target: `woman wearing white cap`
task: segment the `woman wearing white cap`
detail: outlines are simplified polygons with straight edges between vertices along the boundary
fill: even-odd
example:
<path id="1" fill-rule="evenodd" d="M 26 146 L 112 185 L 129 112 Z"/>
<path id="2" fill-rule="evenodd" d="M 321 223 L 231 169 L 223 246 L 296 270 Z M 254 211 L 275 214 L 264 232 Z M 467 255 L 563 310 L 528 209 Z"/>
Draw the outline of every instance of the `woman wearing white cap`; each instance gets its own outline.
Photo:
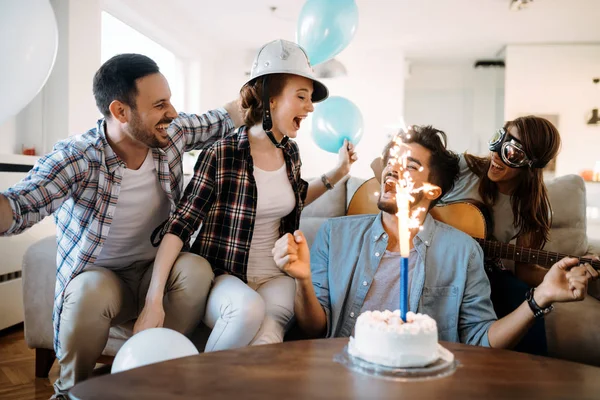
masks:
<path id="1" fill-rule="evenodd" d="M 217 276 L 209 298 L 204 322 L 213 330 L 204 351 L 214 351 L 257 344 L 280 343 L 293 316 L 295 288 L 295 281 L 276 266 L 271 252 L 277 239 L 285 233 L 292 233 L 298 229 L 302 208 L 325 192 L 346 175 L 356 158 L 352 144 L 347 143 L 340 149 L 338 166 L 310 184 L 301 179 L 300 171 L 301 163 L 297 144 L 288 138 L 295 138 L 302 122 L 313 109 L 313 104 L 328 98 L 328 89 L 315 79 L 305 51 L 295 43 L 277 40 L 262 46 L 253 64 L 250 78 L 241 89 L 241 102 L 246 125 L 201 153 L 196 164 L 195 173 L 176 212 L 161 230 L 162 242 L 156 258 L 154 271 L 162 277 L 159 282 L 164 283 L 173 263 L 183 246 L 197 229 L 202 226 L 190 251 L 204 256 L 211 264 Z M 140 330 L 163 325 L 162 304 L 143 308 L 148 311 L 139 324 Z"/>

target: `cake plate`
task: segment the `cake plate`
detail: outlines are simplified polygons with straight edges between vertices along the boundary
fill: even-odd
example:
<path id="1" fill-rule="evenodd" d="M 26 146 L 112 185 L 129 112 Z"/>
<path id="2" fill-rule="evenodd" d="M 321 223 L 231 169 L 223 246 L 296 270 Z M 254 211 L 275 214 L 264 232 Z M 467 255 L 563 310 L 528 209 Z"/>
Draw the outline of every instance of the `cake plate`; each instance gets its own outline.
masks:
<path id="1" fill-rule="evenodd" d="M 339 353 L 334 356 L 333 361 L 341 364 L 351 370 L 367 375 L 383 379 L 406 382 L 429 380 L 443 378 L 452 375 L 459 364 L 455 359 L 453 354 L 442 346 L 438 344 L 439 359 L 423 367 L 402 368 L 385 366 L 380 364 L 371 363 L 349 353 L 348 349 L 348 345 Z"/>

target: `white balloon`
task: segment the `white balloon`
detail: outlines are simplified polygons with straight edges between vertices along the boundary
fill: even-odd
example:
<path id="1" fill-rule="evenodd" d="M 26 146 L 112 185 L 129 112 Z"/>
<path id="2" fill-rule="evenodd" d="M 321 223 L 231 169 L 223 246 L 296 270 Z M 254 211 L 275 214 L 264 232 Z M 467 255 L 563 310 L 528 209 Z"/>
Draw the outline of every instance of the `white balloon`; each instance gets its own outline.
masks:
<path id="1" fill-rule="evenodd" d="M 0 64 L 0 124 L 9 117 L 18 113 L 38 94 L 48 78 L 55 60 L 58 46 L 58 30 L 53 10 L 48 0 L 0 0 L 0 56 L 2 60 Z"/>
<path id="2" fill-rule="evenodd" d="M 184 335 L 176 331 L 165 328 L 152 328 L 143 331 L 135 335 L 125 342 L 118 352 L 112 364 L 111 373 L 116 373 L 139 367 L 172 359 L 184 357 L 198 354 L 198 351 L 192 342 Z"/>

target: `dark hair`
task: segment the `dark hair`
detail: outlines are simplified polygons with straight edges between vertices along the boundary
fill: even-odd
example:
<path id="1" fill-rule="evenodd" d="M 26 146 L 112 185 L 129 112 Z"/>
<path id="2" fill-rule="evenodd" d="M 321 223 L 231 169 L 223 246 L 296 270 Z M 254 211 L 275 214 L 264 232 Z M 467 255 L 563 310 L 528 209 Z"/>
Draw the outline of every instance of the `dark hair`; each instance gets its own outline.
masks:
<path id="1" fill-rule="evenodd" d="M 541 248 L 548 242 L 551 223 L 551 206 L 546 187 L 543 181 L 543 167 L 556 157 L 560 149 L 561 141 L 559 132 L 551 122 L 543 118 L 534 116 L 525 116 L 505 123 L 504 128 L 507 132 L 512 127 L 516 127 L 520 135 L 520 140 L 527 155 L 535 160 L 535 167 L 521 168 L 520 174 L 514 179 L 517 179 L 514 191 L 511 195 L 511 202 L 514 219 L 514 225 L 519 229 L 517 236 L 528 234 L 530 241 L 525 245 L 535 248 Z M 470 169 L 480 177 L 479 193 L 481 197 L 488 206 L 493 206 L 498 198 L 498 189 L 497 184 L 489 179 L 487 175 L 491 161 L 490 157 L 478 157 L 465 153 L 465 158 Z"/>
<path id="2" fill-rule="evenodd" d="M 97 106 L 101 113 L 108 119 L 111 115 L 109 108 L 112 101 L 117 100 L 135 109 L 136 107 L 136 97 L 138 93 L 136 84 L 136 80 L 152 74 L 159 73 L 159 68 L 153 60 L 143 55 L 130 53 L 132 54 L 120 54 L 113 57 L 104 63 L 94 75 L 93 84 L 93 92 Z"/>
<path id="3" fill-rule="evenodd" d="M 244 85 L 240 90 L 241 104 L 244 116 L 244 124 L 249 127 L 253 126 L 262 122 L 263 116 L 263 78 L 260 77 L 255 80 Z M 272 97 L 279 95 L 283 90 L 286 80 L 286 74 L 270 74 L 268 77 L 268 82 L 269 96 Z"/>
<path id="4" fill-rule="evenodd" d="M 400 137 L 404 143 L 417 143 L 430 151 L 429 167 L 430 171 L 429 179 L 431 183 L 440 187 L 442 192 L 439 198 L 431 202 L 430 208 L 434 206 L 444 195 L 452 190 L 456 179 L 459 173 L 459 156 L 455 153 L 447 149 L 447 137 L 444 132 L 429 125 L 427 126 L 411 126 L 407 132 L 403 131 L 395 136 Z M 396 145 L 393 138 L 385 147 L 381 158 L 386 166 L 390 156 L 390 150 Z"/>

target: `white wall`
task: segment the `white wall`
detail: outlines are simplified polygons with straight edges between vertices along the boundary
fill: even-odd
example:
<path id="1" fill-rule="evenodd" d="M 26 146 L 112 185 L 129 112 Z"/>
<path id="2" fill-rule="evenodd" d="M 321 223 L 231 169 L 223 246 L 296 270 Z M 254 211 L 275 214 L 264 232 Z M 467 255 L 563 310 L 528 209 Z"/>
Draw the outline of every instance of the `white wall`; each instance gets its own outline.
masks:
<path id="1" fill-rule="evenodd" d="M 69 0 L 69 41 L 68 76 L 69 106 L 68 113 L 69 123 L 67 135 L 82 133 L 93 127 L 100 115 L 95 104 L 92 91 L 93 76 L 101 64 L 101 15 L 100 0 L 88 0 L 84 1 L 74 0 Z"/>
<path id="2" fill-rule="evenodd" d="M 477 154 L 485 154 L 487 150 L 487 142 L 492 133 L 503 124 L 504 72 L 503 68 L 473 68 L 474 60 L 448 62 L 436 61 L 411 61 L 406 82 L 405 99 L 405 119 L 407 124 L 430 125 L 442 130 L 448 135 L 449 148 L 458 152 L 468 151 Z"/>
<path id="3" fill-rule="evenodd" d="M 529 114 L 555 114 L 559 116 L 558 128 L 561 134 L 562 150 L 557 159 L 556 176 L 577 172 L 584 169 L 592 169 L 596 161 L 600 159 L 600 125 L 591 126 L 586 125 L 591 109 L 600 107 L 600 88 L 593 86 L 592 79 L 600 76 L 600 44 L 598 45 L 550 45 L 508 46 L 506 52 L 506 83 L 505 114 L 506 120 Z"/>
<path id="4" fill-rule="evenodd" d="M 13 153 L 16 146 L 16 117 L 10 117 L 1 124 L 0 125 L 0 154 Z"/>
<path id="5" fill-rule="evenodd" d="M 84 2 L 76 0 L 51 0 L 59 31 L 59 43 L 57 57 L 50 77 L 42 90 L 14 119 L 1 127 L 4 140 L 0 146 L 0 154 L 21 153 L 22 146 L 35 147 L 39 156 L 51 150 L 54 143 L 73 134 L 82 133 L 91 128 L 99 115 L 91 91 L 93 75 L 100 65 L 100 0 L 88 0 Z"/>
<path id="6" fill-rule="evenodd" d="M 366 178 L 372 177 L 373 173 L 370 167 L 371 161 L 380 155 L 393 130 L 390 126 L 396 124 L 404 114 L 404 86 L 405 62 L 403 53 L 399 51 L 377 50 L 359 52 L 349 47 L 336 58 L 345 65 L 348 73 L 346 77 L 327 79 L 322 80 L 329 88 L 330 96 L 342 96 L 356 104 L 362 114 L 364 122 L 364 134 L 357 148 L 359 159 L 352 168 L 351 175 Z M 299 134 L 298 141 L 303 159 L 303 175 L 307 177 L 319 176 L 336 165 L 339 155 L 323 151 L 315 144 L 311 136 L 310 120 L 306 120 Z"/>
<path id="7" fill-rule="evenodd" d="M 244 49 L 238 49 L 229 47 L 225 50 L 221 49 L 215 49 L 209 52 L 200 54 L 195 63 L 198 69 L 198 73 L 197 88 L 187 88 L 192 92 L 198 92 L 200 110 L 185 110 L 183 111 L 195 112 L 204 111 L 219 107 L 237 98 L 241 87 L 249 77 L 245 73 L 250 71 L 250 69 L 254 54 L 254 52 Z"/>

